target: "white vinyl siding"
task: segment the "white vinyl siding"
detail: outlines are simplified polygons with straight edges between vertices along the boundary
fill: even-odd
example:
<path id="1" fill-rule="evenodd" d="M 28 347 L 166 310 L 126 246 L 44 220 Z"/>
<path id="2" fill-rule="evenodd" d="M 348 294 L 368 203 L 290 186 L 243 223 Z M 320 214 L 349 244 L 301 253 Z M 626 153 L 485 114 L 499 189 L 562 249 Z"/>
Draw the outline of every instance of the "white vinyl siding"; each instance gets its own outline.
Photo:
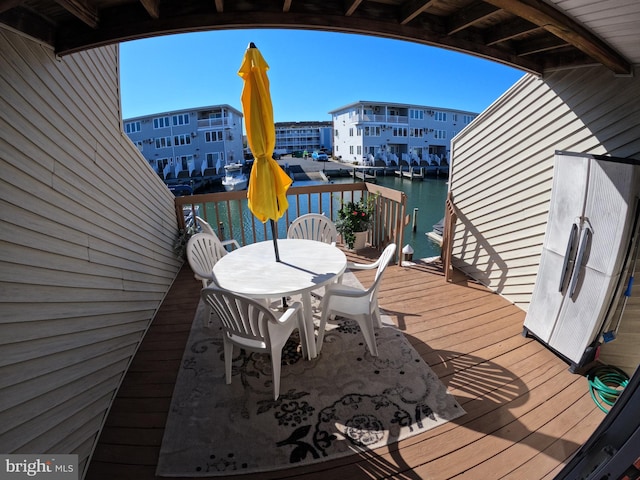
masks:
<path id="1" fill-rule="evenodd" d="M 110 405 L 129 363 L 180 265 L 173 253 L 176 226 L 173 196 L 121 129 L 117 47 L 106 47 L 57 59 L 49 49 L 0 28 L 0 134 L 1 138 L 0 217 L 0 452 L 79 454 L 82 475 Z"/>
<path id="2" fill-rule="evenodd" d="M 594 67 L 555 72 L 542 79 L 527 74 L 452 140 L 452 158 L 450 188 L 459 214 L 453 242 L 453 262 L 456 267 L 527 311 L 538 270 L 547 221 L 552 183 L 554 151 L 562 150 L 640 159 L 640 81 L 636 73 L 635 78 L 615 77 L 607 69 Z M 640 331 L 640 320 L 635 312 L 635 331 Z M 638 365 L 640 357 L 635 353 L 636 360 L 626 360 L 632 364 Z"/>

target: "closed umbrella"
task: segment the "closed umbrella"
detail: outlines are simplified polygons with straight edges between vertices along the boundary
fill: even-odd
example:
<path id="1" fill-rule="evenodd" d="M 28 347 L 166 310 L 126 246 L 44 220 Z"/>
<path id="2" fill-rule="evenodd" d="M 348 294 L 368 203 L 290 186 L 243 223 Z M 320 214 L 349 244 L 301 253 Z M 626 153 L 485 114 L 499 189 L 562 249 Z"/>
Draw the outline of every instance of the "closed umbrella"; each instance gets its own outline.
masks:
<path id="1" fill-rule="evenodd" d="M 267 71 L 269 67 L 259 51 L 252 41 L 246 51 L 238 75 L 243 79 L 244 83 L 241 99 L 245 122 L 248 144 L 254 156 L 254 160 L 250 177 L 247 197 L 249 209 L 262 222 L 271 221 L 272 232 L 276 261 L 280 261 L 277 244 L 277 234 L 275 222 L 282 216 L 288 207 L 286 192 L 292 182 L 291 178 L 284 172 L 272 157 L 275 144 L 275 127 L 273 119 L 273 110 L 270 93 Z"/>

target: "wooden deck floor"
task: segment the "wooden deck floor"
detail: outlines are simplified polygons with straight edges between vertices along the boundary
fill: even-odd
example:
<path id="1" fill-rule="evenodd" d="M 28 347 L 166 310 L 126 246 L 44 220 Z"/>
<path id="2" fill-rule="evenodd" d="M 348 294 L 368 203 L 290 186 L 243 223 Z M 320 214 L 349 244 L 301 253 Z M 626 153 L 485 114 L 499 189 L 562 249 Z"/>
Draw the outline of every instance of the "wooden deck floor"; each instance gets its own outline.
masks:
<path id="1" fill-rule="evenodd" d="M 385 273 L 380 293 L 380 304 L 396 321 L 418 351 L 462 405 L 468 414 L 444 425 L 386 448 L 310 467 L 236 477 L 243 480 L 284 478 L 339 479 L 391 478 L 398 479 L 552 479 L 562 465 L 589 436 L 605 416 L 590 398 L 586 378 L 568 372 L 568 366 L 538 342 L 521 335 L 524 313 L 505 300 L 457 273 L 452 283 L 445 283 L 440 263 L 405 267 L 391 266 Z M 118 393 L 86 475 L 87 480 L 155 479 L 155 470 L 175 380 L 199 297 L 200 283 L 194 280 L 189 267 L 184 266 L 144 340 Z M 373 271 L 360 271 L 356 274 L 364 285 L 369 284 Z M 352 260 L 367 260 L 349 254 Z"/>

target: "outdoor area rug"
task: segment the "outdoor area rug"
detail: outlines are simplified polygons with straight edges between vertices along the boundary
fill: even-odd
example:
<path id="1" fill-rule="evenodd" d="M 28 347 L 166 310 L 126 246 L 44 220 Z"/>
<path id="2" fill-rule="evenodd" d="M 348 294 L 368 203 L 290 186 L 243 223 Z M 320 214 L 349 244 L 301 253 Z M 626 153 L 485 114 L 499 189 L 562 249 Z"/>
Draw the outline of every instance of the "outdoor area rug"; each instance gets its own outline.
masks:
<path id="1" fill-rule="evenodd" d="M 225 384 L 223 345 L 219 321 L 214 318 L 209 326 L 205 328 L 203 318 L 209 316 L 206 307 L 200 302 L 193 324 L 174 391 L 157 468 L 157 475 L 172 477 L 181 476 L 202 477 L 270 471 L 318 462 L 377 448 L 420 433 L 466 413 L 387 316 L 383 316 L 384 327 L 376 331 L 379 357 L 371 357 L 356 321 L 341 318 L 328 322 L 321 354 L 311 362 L 302 358 L 296 329 L 283 352 L 280 397 L 274 402 L 269 355 L 245 352 L 235 347 L 232 384 Z M 344 283 L 359 282 L 349 271 L 344 277 Z M 319 315 L 315 301 L 314 314 L 318 325 Z"/>

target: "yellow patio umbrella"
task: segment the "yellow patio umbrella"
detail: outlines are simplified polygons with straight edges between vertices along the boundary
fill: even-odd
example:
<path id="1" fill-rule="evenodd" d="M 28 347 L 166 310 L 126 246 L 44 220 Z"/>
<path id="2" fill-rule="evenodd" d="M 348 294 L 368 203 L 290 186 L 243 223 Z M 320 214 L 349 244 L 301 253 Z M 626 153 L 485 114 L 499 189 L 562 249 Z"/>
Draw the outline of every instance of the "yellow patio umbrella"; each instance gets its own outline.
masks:
<path id="1" fill-rule="evenodd" d="M 269 67 L 254 43 L 251 42 L 245 53 L 238 75 L 243 79 L 244 83 L 241 99 L 247 135 L 247 141 L 254 158 L 247 194 L 249 210 L 262 222 L 271 221 L 276 261 L 280 261 L 277 245 L 277 235 L 275 223 L 284 213 L 288 207 L 286 193 L 292 181 L 272 157 L 275 144 L 275 127 L 273 119 L 273 110 L 267 73 Z"/>

